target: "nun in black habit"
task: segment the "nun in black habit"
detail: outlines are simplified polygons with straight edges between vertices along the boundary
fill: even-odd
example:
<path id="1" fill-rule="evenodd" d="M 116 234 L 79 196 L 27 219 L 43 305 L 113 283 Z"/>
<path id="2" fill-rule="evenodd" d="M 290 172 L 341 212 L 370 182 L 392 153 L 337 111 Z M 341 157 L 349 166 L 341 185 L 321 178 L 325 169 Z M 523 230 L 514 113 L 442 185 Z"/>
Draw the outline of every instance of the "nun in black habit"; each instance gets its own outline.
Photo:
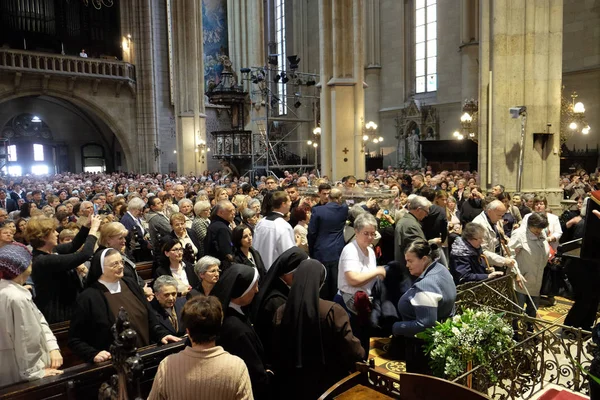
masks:
<path id="1" fill-rule="evenodd" d="M 233 264 L 225 270 L 211 293 L 221 301 L 225 314 L 220 334 L 216 344 L 221 346 L 228 352 L 241 358 L 247 366 L 252 385 L 254 399 L 261 400 L 270 398 L 269 386 L 272 374 L 266 367 L 264 361 L 264 350 L 261 342 L 243 309 L 251 303 L 258 290 L 258 284 L 259 274 L 257 269 L 240 264 Z"/>
<path id="2" fill-rule="evenodd" d="M 267 272 L 266 276 L 262 279 L 259 292 L 252 305 L 251 317 L 256 331 L 263 343 L 271 343 L 273 328 L 273 318 L 278 308 L 286 302 L 289 293 L 289 289 L 292 284 L 294 272 L 297 269 L 301 262 L 309 258 L 308 254 L 303 250 L 296 246 L 287 250 L 278 257 Z M 270 346 L 267 350 L 267 362 L 270 362 Z"/>
<path id="3" fill-rule="evenodd" d="M 359 340 L 352 333 L 348 314 L 339 304 L 319 298 L 319 292 L 326 276 L 326 270 L 319 261 L 309 259 L 301 262 L 294 275 L 294 280 L 286 303 L 277 310 L 274 320 L 275 326 L 273 355 L 277 378 L 278 398 L 297 399 L 316 399 L 330 387 L 348 374 L 354 368 L 355 362 L 362 360 L 364 356 L 364 351 Z"/>

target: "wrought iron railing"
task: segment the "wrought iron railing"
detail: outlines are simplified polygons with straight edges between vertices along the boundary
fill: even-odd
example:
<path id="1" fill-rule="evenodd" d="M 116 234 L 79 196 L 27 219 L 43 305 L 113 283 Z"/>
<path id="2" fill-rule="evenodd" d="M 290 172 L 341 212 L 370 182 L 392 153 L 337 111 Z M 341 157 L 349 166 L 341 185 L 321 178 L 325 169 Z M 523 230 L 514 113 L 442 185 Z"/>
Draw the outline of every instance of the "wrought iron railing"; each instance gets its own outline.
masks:
<path id="1" fill-rule="evenodd" d="M 136 79 L 135 72 L 135 68 L 132 64 L 120 61 L 97 58 L 86 58 L 56 54 L 7 49 L 0 49 L 0 70 L 5 70 L 17 72 L 28 72 L 61 75 L 71 77 L 81 77 L 93 79 L 105 79 L 125 81 L 129 83 L 134 83 Z"/>
<path id="2" fill-rule="evenodd" d="M 519 312 L 516 306 L 515 295 L 512 283 L 512 276 L 508 275 L 494 280 L 465 285 L 458 288 L 457 303 L 458 313 L 462 309 L 487 307 L 503 314 L 503 318 L 512 323 L 515 330 L 516 343 L 512 348 L 492 359 L 488 365 L 474 365 L 471 370 L 453 380 L 453 382 L 466 385 L 470 380 L 474 389 L 486 394 L 492 399 L 529 399 L 550 384 L 558 385 L 577 392 L 589 394 L 588 380 L 580 368 L 589 369 L 594 356 L 595 345 L 591 342 L 591 332 L 540 319 L 531 318 Z M 490 369 L 497 377 L 497 381 L 492 383 Z"/>

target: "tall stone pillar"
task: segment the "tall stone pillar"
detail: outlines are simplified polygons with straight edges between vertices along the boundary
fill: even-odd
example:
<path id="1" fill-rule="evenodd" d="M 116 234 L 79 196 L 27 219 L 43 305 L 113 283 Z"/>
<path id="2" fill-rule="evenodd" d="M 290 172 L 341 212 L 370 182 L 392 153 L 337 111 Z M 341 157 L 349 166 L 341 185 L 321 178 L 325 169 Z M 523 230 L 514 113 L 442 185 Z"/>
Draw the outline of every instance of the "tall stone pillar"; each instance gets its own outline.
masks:
<path id="1" fill-rule="evenodd" d="M 380 83 L 381 67 L 381 49 L 380 40 L 381 36 L 380 27 L 380 0 L 365 0 L 366 27 L 365 38 L 366 47 L 365 52 L 365 81 L 367 88 L 365 91 L 365 123 L 372 120 L 380 126 L 379 111 L 381 108 L 381 87 Z M 360 175 L 364 175 L 364 171 Z M 378 151 L 378 148 L 373 149 Z"/>
<path id="2" fill-rule="evenodd" d="M 461 0 L 462 11 L 461 16 L 461 44 L 460 48 L 461 54 L 461 96 L 462 100 L 478 99 L 478 87 L 479 67 L 478 63 L 479 51 L 479 0 Z"/>
<path id="3" fill-rule="evenodd" d="M 319 0 L 320 40 L 321 110 L 321 173 L 334 180 L 349 175 L 363 176 L 365 172 L 365 159 L 362 151 L 362 125 L 364 117 L 364 91 L 363 87 L 364 73 L 364 0 Z"/>
<path id="4" fill-rule="evenodd" d="M 521 129 L 520 119 L 510 118 L 509 107 L 527 106 L 526 133 L 524 143 L 524 165 L 521 192 L 539 192 L 547 194 L 550 203 L 557 205 L 560 199 L 559 180 L 559 137 L 562 67 L 563 0 L 542 0 L 530 1 L 508 0 L 481 0 L 480 76 L 479 95 L 479 168 L 482 186 L 488 188 L 495 184 L 503 184 L 509 192 L 515 191 L 517 182 Z M 551 124 L 550 130 L 554 135 L 535 134 L 546 132 L 547 124 Z"/>
<path id="5" fill-rule="evenodd" d="M 174 86 L 174 99 L 176 120 L 177 162 L 177 169 L 179 174 L 197 174 L 206 169 L 206 159 L 199 156 L 201 152 L 195 152 L 201 139 L 206 141 L 206 119 L 204 99 L 203 35 L 202 22 L 202 2 L 195 0 L 179 0 L 172 2 L 173 30 Z"/>
<path id="6" fill-rule="evenodd" d="M 264 9 L 262 0 L 227 0 L 229 55 L 232 62 L 234 71 L 239 75 L 240 68 L 245 68 L 263 66 L 266 62 L 264 22 Z"/>

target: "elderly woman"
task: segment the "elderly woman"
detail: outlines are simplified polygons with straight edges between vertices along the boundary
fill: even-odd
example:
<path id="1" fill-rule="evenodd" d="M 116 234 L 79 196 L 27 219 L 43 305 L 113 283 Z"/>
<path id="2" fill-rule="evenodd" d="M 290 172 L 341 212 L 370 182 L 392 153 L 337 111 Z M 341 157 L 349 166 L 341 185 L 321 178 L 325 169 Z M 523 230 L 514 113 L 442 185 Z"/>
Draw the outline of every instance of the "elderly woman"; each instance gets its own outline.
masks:
<path id="1" fill-rule="evenodd" d="M 405 337 L 406 361 L 407 372 L 431 374 L 428 362 L 428 357 L 424 355 L 423 341 L 414 337 L 418 333 L 434 326 L 437 322 L 441 322 L 454 314 L 454 307 L 456 296 L 456 287 L 447 268 L 435 260 L 438 258 L 436 245 L 430 245 L 425 239 L 419 239 L 410 244 L 405 253 L 407 267 L 411 275 L 416 278 L 412 286 L 399 300 L 398 309 L 403 321 L 394 323 L 392 330 L 394 335 Z"/>
<path id="2" fill-rule="evenodd" d="M 201 282 L 187 294 L 187 298 L 190 299 L 198 295 L 202 295 L 209 296 L 218 280 L 221 272 L 220 267 L 220 260 L 211 256 L 205 256 L 198 260 L 194 266 L 194 271 Z"/>
<path id="3" fill-rule="evenodd" d="M 252 230 L 247 226 L 243 224 L 235 227 L 232 233 L 232 242 L 234 249 L 234 263 L 243 264 L 257 269 L 261 278 L 267 273 L 261 256 L 252 246 L 252 241 L 253 237 Z"/>
<path id="4" fill-rule="evenodd" d="M 189 251 L 191 248 L 191 254 L 187 253 L 186 261 L 192 263 L 196 261 L 200 258 L 200 243 L 196 234 L 193 230 L 187 227 L 186 217 L 181 213 L 175 213 L 171 215 L 170 222 L 172 228 L 171 237 L 179 240 L 183 247 L 184 251 Z"/>
<path id="5" fill-rule="evenodd" d="M 384 278 L 386 274 L 385 268 L 377 266 L 375 253 L 371 245 L 375 237 L 378 224 L 374 216 L 368 213 L 362 213 L 356 217 L 354 224 L 355 236 L 344 248 L 340 256 L 338 276 L 338 292 L 335 296 L 334 301 L 342 306 L 348 312 L 354 335 L 359 338 L 366 354 L 369 354 L 369 343 L 370 337 L 368 327 L 368 298 L 377 278 Z"/>
<path id="6" fill-rule="evenodd" d="M 261 399 L 270 398 L 270 383 L 272 374 L 266 369 L 263 345 L 243 309 L 251 304 L 258 290 L 258 283 L 259 275 L 257 270 L 244 265 L 232 264 L 224 273 L 214 289 L 214 295 L 220 300 L 223 307 L 226 311 L 219 337 L 216 344 L 221 346 L 228 352 L 241 358 L 247 366 L 251 381 L 254 398 L 259 400 Z"/>
<path id="7" fill-rule="evenodd" d="M 187 198 L 183 198 L 185 199 L 182 199 L 178 202 L 179 212 L 185 216 L 186 220 L 186 228 L 191 229 L 194 216 L 193 204 L 191 200 Z"/>
<path id="8" fill-rule="evenodd" d="M 161 264 L 156 272 L 157 276 L 166 275 L 170 275 L 177 279 L 179 283 L 178 288 L 178 292 L 185 296 L 193 288 L 198 286 L 199 282 L 197 275 L 194 272 L 193 266 L 188 262 L 183 260 L 183 245 L 178 239 L 172 238 L 167 238 L 163 245 L 162 250 L 164 256 L 161 261 Z"/>
<path id="9" fill-rule="evenodd" d="M 517 296 L 517 301 L 520 307 L 526 304 L 526 314 L 531 317 L 536 317 L 539 302 L 544 270 L 545 269 L 550 251 L 550 246 L 544 233 L 549 224 L 548 220 L 544 214 L 539 212 L 534 212 L 527 215 L 526 224 L 522 228 L 515 231 L 511 237 L 508 246 L 516 253 L 516 259 L 520 272 L 524 279 L 518 280 L 515 288 Z"/>
<path id="10" fill-rule="evenodd" d="M 192 227 L 191 228 L 195 233 L 199 243 L 198 252 L 201 258 L 205 254 L 204 247 L 204 241 L 210 221 L 209 217 L 211 208 L 210 202 L 205 200 L 196 202 L 194 206 L 195 217 L 192 223 Z"/>
<path id="11" fill-rule="evenodd" d="M 137 348 L 144 347 L 152 343 L 167 343 L 181 340 L 171 335 L 160 325 L 151 311 L 147 300 L 136 281 L 124 276 L 124 264 L 121 254 L 115 249 L 107 248 L 94 255 L 91 265 L 86 288 L 77 299 L 77 303 L 70 324 L 68 344 L 73 353 L 86 362 L 99 363 L 111 359 L 109 349 L 114 340 L 111 329 L 122 306 L 128 314 L 131 326 L 137 333 Z"/>
<path id="12" fill-rule="evenodd" d="M 481 225 L 471 222 L 466 225 L 463 231 L 462 237 L 457 237 L 452 246 L 450 253 L 450 270 L 453 276 L 456 285 L 468 282 L 485 280 L 486 279 L 501 276 L 503 273 L 499 271 L 494 271 L 485 261 L 481 245 L 485 234 L 485 228 Z"/>
<path id="13" fill-rule="evenodd" d="M 129 232 L 125 226 L 118 222 L 110 222 L 103 225 L 100 230 L 99 247 L 97 251 L 101 251 L 105 248 L 112 248 L 119 251 L 124 261 L 124 275 L 138 282 L 139 286 L 143 289 L 146 295 L 152 295 L 152 289 L 146 285 L 145 281 L 137 274 L 135 262 L 126 256 L 127 246 L 127 239 Z"/>
<path id="14" fill-rule="evenodd" d="M 20 381 L 37 379 L 62 373 L 59 369 L 62 364 L 62 359 L 57 341 L 44 317 L 33 302 L 31 293 L 23 286 L 31 273 L 31 254 L 27 248 L 20 244 L 10 244 L 0 248 L 0 362 L 2 366 L 0 370 L 0 386 L 9 385 Z"/>
<path id="15" fill-rule="evenodd" d="M 56 231 L 56 220 L 52 218 L 40 217 L 30 219 L 26 228 L 26 237 L 33 248 L 33 259 L 32 276 L 36 289 L 36 295 L 35 302 L 50 324 L 69 320 L 71 316 L 77 295 L 83 288 L 75 269 L 92 257 L 97 239 L 97 234 L 101 221 L 101 217 L 92 215 L 88 221 L 90 225 L 82 227 L 72 242 L 63 244 L 57 245 L 58 235 Z"/>

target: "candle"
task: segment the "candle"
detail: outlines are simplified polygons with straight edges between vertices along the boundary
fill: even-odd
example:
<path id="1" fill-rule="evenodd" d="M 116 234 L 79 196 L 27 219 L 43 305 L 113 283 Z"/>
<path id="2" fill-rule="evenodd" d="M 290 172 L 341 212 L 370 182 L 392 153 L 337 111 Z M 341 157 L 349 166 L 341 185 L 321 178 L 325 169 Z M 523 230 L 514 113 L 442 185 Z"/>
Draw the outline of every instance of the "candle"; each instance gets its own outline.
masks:
<path id="1" fill-rule="evenodd" d="M 61 41 L 61 54 L 63 55 L 65 54 L 64 49 L 64 45 Z"/>
<path id="2" fill-rule="evenodd" d="M 24 48 L 26 51 L 27 46 L 26 48 L 26 40 L 24 37 L 23 42 L 24 40 Z"/>

